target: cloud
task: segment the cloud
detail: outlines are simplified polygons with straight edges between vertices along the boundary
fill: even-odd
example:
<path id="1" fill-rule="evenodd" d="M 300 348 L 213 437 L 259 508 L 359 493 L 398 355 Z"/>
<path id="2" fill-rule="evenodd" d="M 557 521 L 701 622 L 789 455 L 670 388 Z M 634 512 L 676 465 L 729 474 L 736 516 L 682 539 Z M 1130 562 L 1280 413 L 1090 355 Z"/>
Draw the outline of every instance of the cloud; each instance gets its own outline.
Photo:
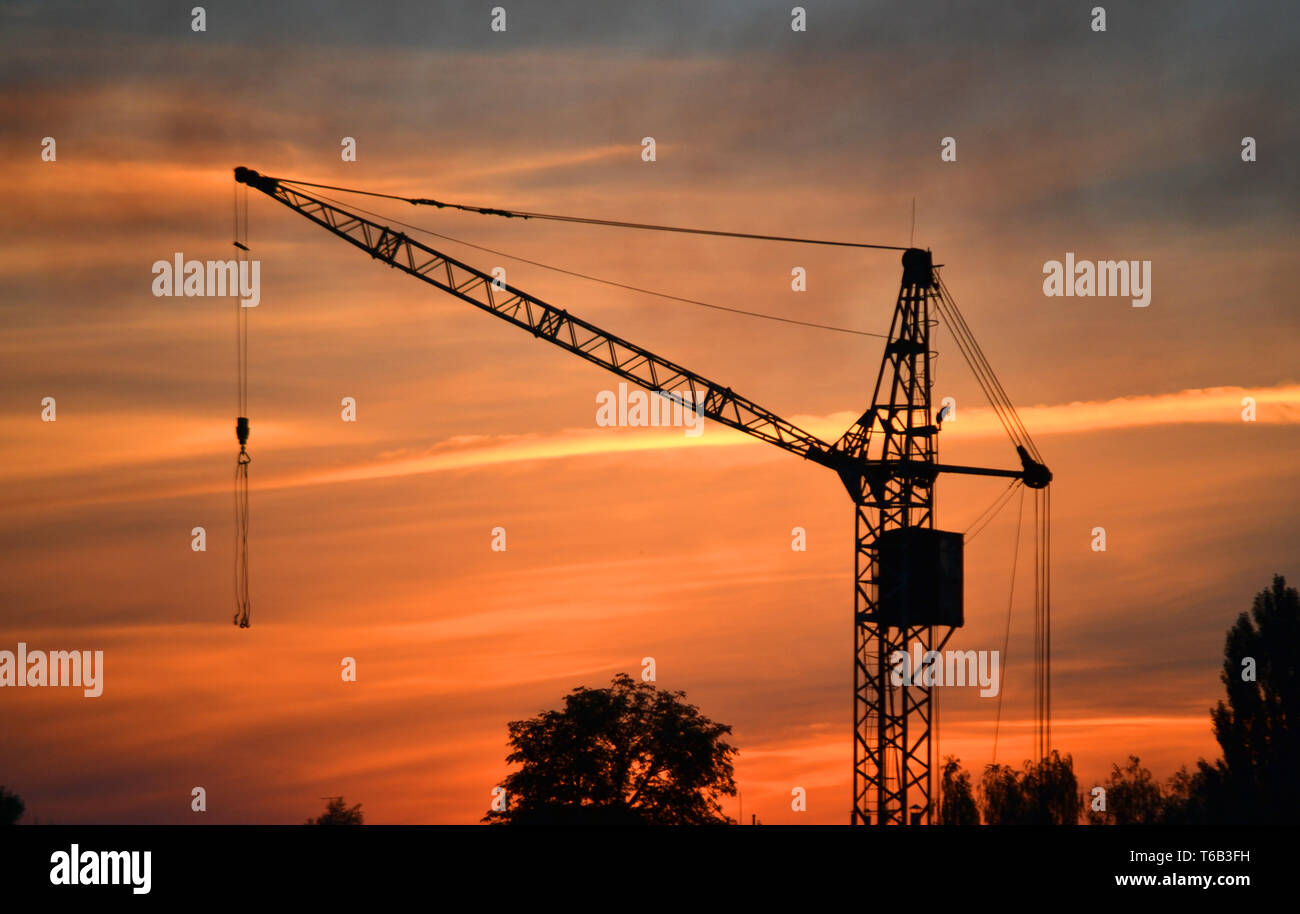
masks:
<path id="1" fill-rule="evenodd" d="M 1033 436 L 1103 431 L 1142 426 L 1195 423 L 1234 424 L 1242 422 L 1243 398 L 1251 397 L 1256 403 L 1256 422 L 1291 425 L 1300 423 L 1300 385 L 1285 384 L 1268 388 L 1222 387 L 1183 390 L 1175 393 L 1124 397 L 1089 402 L 1079 401 L 1053 406 L 1035 406 L 1020 411 L 1021 419 Z M 969 414 L 958 408 L 959 422 L 946 424 L 943 430 L 957 437 L 998 435 L 1002 429 L 991 409 L 976 409 Z"/>
<path id="2" fill-rule="evenodd" d="M 759 440 L 715 423 L 708 423 L 704 435 L 688 439 L 680 429 L 570 429 L 550 435 L 535 434 L 457 437 L 417 453 L 394 452 L 365 463 L 269 482 L 268 487 L 329 484 L 520 462 L 693 447 L 727 447 L 763 444 Z M 1023 422 L 1034 437 L 1172 424 L 1203 423 L 1240 424 L 1243 396 L 1255 398 L 1259 423 L 1300 425 L 1300 384 L 1262 389 L 1227 387 L 1188 390 L 1164 395 L 1125 397 L 1102 401 L 1036 406 L 1019 411 Z M 995 414 L 988 408 L 958 409 L 958 421 L 949 421 L 944 430 L 957 438 L 996 437 L 1004 434 Z M 822 416 L 798 416 L 793 422 L 828 441 L 833 441 L 857 418 L 853 413 L 843 412 Z"/>
<path id="3" fill-rule="evenodd" d="M 763 442 L 721 424 L 706 422 L 703 435 L 688 438 L 680 428 L 570 428 L 552 433 L 457 435 L 425 448 L 395 447 L 393 439 L 371 428 L 358 433 L 357 447 L 382 448 L 373 457 L 357 458 L 322 469 L 301 470 L 260 478 L 253 488 L 259 491 L 330 485 L 521 463 L 692 448 L 760 447 Z M 101 471 L 148 462 L 166 462 L 212 456 L 230 443 L 228 431 L 205 416 L 98 414 L 58 428 L 66 437 L 48 459 L 29 461 L 18 446 L 28 432 L 29 419 L 12 415 L 0 419 L 0 454 L 10 455 L 0 465 L 0 478 L 12 483 Z M 1185 390 L 1174 393 L 1033 406 L 1020 411 L 1021 420 L 1035 438 L 1177 424 L 1241 424 L 1244 397 L 1254 398 L 1257 422 L 1272 425 L 1300 425 L 1300 385 L 1287 384 L 1266 388 L 1221 387 Z M 1003 430 L 992 409 L 958 406 L 956 419 L 944 423 L 942 436 L 964 440 L 1001 437 Z M 258 422 L 262 453 L 311 447 L 316 431 L 309 423 Z M 834 441 L 857 417 L 853 413 L 839 412 L 821 416 L 796 416 L 790 421 L 826 441 Z M 224 492 L 228 481 L 164 492 L 152 488 L 152 497 Z M 88 501 L 129 500 L 135 497 L 129 487 L 96 496 Z M 165 427 L 169 434 L 161 437 L 150 432 Z"/>

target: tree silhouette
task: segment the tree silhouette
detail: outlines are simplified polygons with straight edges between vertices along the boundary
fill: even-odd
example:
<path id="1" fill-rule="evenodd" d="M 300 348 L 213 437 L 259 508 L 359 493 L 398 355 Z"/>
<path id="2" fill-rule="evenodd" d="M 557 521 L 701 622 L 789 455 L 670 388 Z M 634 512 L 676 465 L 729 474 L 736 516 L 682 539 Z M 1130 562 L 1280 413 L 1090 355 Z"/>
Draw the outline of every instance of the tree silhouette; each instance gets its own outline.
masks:
<path id="1" fill-rule="evenodd" d="M 997 763 L 986 766 L 980 782 L 981 810 L 983 821 L 987 824 L 1022 824 L 1025 818 L 1023 796 L 1016 770 L 1012 766 Z"/>
<path id="2" fill-rule="evenodd" d="M 25 804 L 17 794 L 7 790 L 4 785 L 0 785 L 0 825 L 13 825 L 17 823 L 25 811 Z"/>
<path id="3" fill-rule="evenodd" d="M 1083 799 L 1088 808 L 1087 817 L 1090 824 L 1144 825 L 1157 824 L 1166 818 L 1166 797 L 1159 783 L 1154 780 L 1150 771 L 1141 766 L 1139 757 L 1130 755 L 1128 765 L 1123 770 L 1116 764 L 1107 780 L 1102 786 L 1105 791 L 1105 810 L 1093 809 L 1091 794 Z"/>
<path id="4" fill-rule="evenodd" d="M 1073 770 L 1072 755 L 1061 757 L 1056 749 L 1036 764 L 1026 761 L 1023 770 L 1018 772 L 1009 765 L 994 764 L 987 767 L 981 780 L 982 813 L 985 824 L 1017 825 L 1074 825 L 1078 823 L 1080 804 L 1077 780 Z"/>
<path id="5" fill-rule="evenodd" d="M 1080 808 L 1077 778 L 1074 774 L 1072 756 L 1068 754 L 1062 758 L 1056 750 L 1052 750 L 1050 756 L 1041 760 L 1037 766 L 1026 766 L 1023 784 L 1030 824 L 1055 825 L 1078 825 Z"/>
<path id="6" fill-rule="evenodd" d="M 327 804 L 325 812 L 319 816 L 305 821 L 307 825 L 333 826 L 348 825 L 363 825 L 364 821 L 360 803 L 348 808 L 343 797 L 332 797 Z"/>
<path id="7" fill-rule="evenodd" d="M 1201 825 L 1222 823 L 1230 820 L 1226 807 L 1226 771 L 1221 760 L 1213 765 L 1201 758 L 1194 771 L 1183 765 L 1171 778 L 1162 798 L 1162 811 L 1159 822 L 1166 825 Z"/>
<path id="8" fill-rule="evenodd" d="M 1256 594 L 1250 614 L 1242 613 L 1226 636 L 1222 679 L 1227 695 L 1211 712 L 1214 732 L 1224 759 L 1213 767 L 1202 761 L 1199 767 L 1205 801 L 1216 815 L 1238 823 L 1293 824 L 1300 813 L 1300 730 L 1293 723 L 1300 707 L 1300 594 L 1279 574 L 1274 576 L 1271 587 Z"/>
<path id="9" fill-rule="evenodd" d="M 1250 613 L 1242 613 L 1226 634 L 1222 675 L 1227 697 L 1210 710 L 1214 733 L 1224 757 L 1212 763 L 1200 758 L 1194 770 L 1185 766 L 1175 773 L 1163 790 L 1133 755 L 1123 771 L 1116 765 L 1107 784 L 1107 809 L 1103 813 L 1089 809 L 1088 818 L 1094 824 L 1293 824 L 1300 815 L 1300 788 L 1295 781 L 1300 768 L 1300 733 L 1293 723 L 1300 709 L 1297 692 L 1300 661 L 1300 594 L 1276 574 L 1270 587 L 1256 594 Z"/>
<path id="10" fill-rule="evenodd" d="M 973 794 L 971 775 L 961 767 L 959 760 L 952 756 L 947 756 L 944 761 L 942 771 L 938 825 L 979 825 L 979 814 Z"/>
<path id="11" fill-rule="evenodd" d="M 732 728 L 711 721 L 684 700 L 684 692 L 662 690 L 621 673 L 604 689 L 577 688 L 565 697 L 563 711 L 546 711 L 532 719 L 510 722 L 508 762 L 522 767 L 505 778 L 501 807 L 492 809 L 482 821 L 521 824 L 724 824 L 732 821 L 723 814 L 718 797 L 735 795 L 733 760 L 736 750 L 720 738 Z"/>

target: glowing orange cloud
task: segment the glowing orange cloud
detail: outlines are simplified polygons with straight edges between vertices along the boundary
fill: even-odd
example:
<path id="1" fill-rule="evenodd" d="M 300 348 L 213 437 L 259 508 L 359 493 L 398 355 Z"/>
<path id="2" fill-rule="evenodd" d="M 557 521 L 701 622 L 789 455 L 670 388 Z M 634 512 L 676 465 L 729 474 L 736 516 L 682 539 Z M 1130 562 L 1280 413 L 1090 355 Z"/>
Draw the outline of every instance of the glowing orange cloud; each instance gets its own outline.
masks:
<path id="1" fill-rule="evenodd" d="M 269 483 L 270 487 L 323 484 L 433 472 L 513 462 L 688 447 L 755 445 L 762 443 L 730 428 L 711 423 L 700 438 L 687 438 L 679 428 L 621 430 L 615 434 L 606 429 L 568 430 L 550 435 L 459 436 L 418 453 L 398 452 L 381 456 L 378 461 Z M 1172 394 L 1032 407 L 1020 412 L 1024 423 L 1037 435 L 1063 434 L 1175 423 L 1241 423 L 1244 396 L 1255 400 L 1256 421 L 1280 424 L 1300 424 L 1300 384 L 1269 388 L 1251 389 L 1232 387 L 1187 390 Z M 1001 436 L 1003 430 L 991 408 L 960 409 L 956 420 L 944 424 L 944 431 L 962 437 Z M 800 416 L 791 421 L 827 440 L 835 440 L 857 417 L 844 412 L 820 417 Z"/>
<path id="2" fill-rule="evenodd" d="M 762 442 L 719 424 L 707 423 L 705 433 L 697 438 L 685 437 L 681 428 L 569 429 L 551 434 L 457 436 L 421 450 L 388 450 L 363 463 L 264 480 L 255 488 L 268 489 L 331 484 L 541 460 L 694 447 L 756 446 Z M 1225 387 L 1187 390 L 1169 394 L 1031 407 L 1020 411 L 1024 423 L 1036 436 L 1101 431 L 1168 424 L 1242 422 L 1243 398 L 1254 399 L 1256 421 L 1269 424 L 1300 425 L 1300 385 L 1289 384 L 1266 388 Z M 0 448 L 15 457 L 0 464 L 0 478 L 12 480 L 50 477 L 57 474 L 132 464 L 145 460 L 174 460 L 211 454 L 229 444 L 232 433 L 205 417 L 126 415 L 90 415 L 77 425 L 60 457 L 35 463 L 22 461 L 18 447 Z M 943 434 L 962 439 L 1000 436 L 1003 430 L 991 408 L 958 407 L 956 418 L 943 423 Z M 312 431 L 301 423 L 260 423 L 259 437 L 273 448 L 296 447 L 311 443 Z M 791 421 L 826 440 L 834 440 L 857 416 L 842 412 L 823 416 L 797 416 Z M 25 418 L 0 417 L 0 445 L 15 445 L 26 433 Z M 384 439 L 371 433 L 361 444 L 378 447 Z M 147 432 L 165 426 L 170 432 L 162 441 Z M 202 491 L 222 492 L 224 483 Z"/>

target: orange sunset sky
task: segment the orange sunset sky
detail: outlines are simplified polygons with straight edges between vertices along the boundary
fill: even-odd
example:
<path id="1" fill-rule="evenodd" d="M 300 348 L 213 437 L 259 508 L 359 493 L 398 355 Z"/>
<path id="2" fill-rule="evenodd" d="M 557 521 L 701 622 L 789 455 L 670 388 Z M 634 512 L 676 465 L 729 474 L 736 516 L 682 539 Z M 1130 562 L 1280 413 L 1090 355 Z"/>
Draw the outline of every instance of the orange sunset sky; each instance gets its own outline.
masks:
<path id="1" fill-rule="evenodd" d="M 211 4 L 197 34 L 186 3 L 7 3 L 0 8 L 5 209 L 0 228 L 0 648 L 104 650 L 104 695 L 90 700 L 74 689 L 0 689 L 0 781 L 25 798 L 28 822 L 299 823 L 335 794 L 363 804 L 368 823 L 475 823 L 506 772 L 506 725 L 655 657 L 659 686 L 682 690 L 708 716 L 732 726 L 745 813 L 771 823 L 846 823 L 850 807 L 853 509 L 835 474 L 713 423 L 696 439 L 678 429 L 598 428 L 595 398 L 619 379 L 369 258 L 256 191 L 249 194 L 249 247 L 261 264 L 261 304 L 250 313 L 252 628 L 233 627 L 234 299 L 153 297 L 154 261 L 231 257 L 233 169 L 500 208 L 907 245 L 916 198 L 915 244 L 932 249 L 949 287 L 1053 472 L 1053 745 L 1073 755 L 1083 789 L 1134 753 L 1160 777 L 1218 751 L 1209 729 L 1226 629 L 1275 572 L 1296 580 L 1299 419 L 1295 17 L 1283 4 L 1154 3 L 1112 12 L 1104 35 L 1072 3 L 947 10 L 932 4 L 808 3 L 808 31 L 791 31 L 789 3 L 510 4 L 506 32 L 491 32 L 487 3 Z M 523 222 L 353 197 L 362 207 L 500 252 L 705 302 L 875 333 L 886 333 L 901 273 L 898 254 Z M 695 371 L 832 441 L 868 406 L 884 340 L 741 317 L 622 291 L 434 238 L 432 245 Z M 934 396 L 959 404 L 938 440 L 943 462 L 1014 468 L 1019 463 L 944 326 L 937 327 Z M 966 619 L 951 648 L 1001 649 L 1019 501 L 1014 501 L 966 549 Z M 1032 748 L 1032 513 L 1026 498 L 997 760 L 1020 765 Z M 1075 257 L 1151 261 L 1152 300 L 1044 297 L 1043 263 Z M 977 774 L 992 760 L 996 701 L 958 688 L 942 694 L 941 748 Z M 938 485 L 937 526 L 963 532 L 1005 485 L 997 480 L 951 477 Z M 340 658 L 357 658 L 358 682 L 341 682 Z M 190 812 L 192 787 L 207 789 L 208 812 Z M 340 422 L 341 398 L 356 398 L 358 422 Z M 1258 161 L 1241 161 L 1242 137 L 1258 139 Z M 341 138 L 356 138 L 357 162 L 340 161 Z M 807 813 L 789 809 L 794 786 L 807 789 Z M 191 551 L 192 527 L 207 529 L 208 551 Z M 56 398 L 57 422 L 41 422 L 42 398 Z M 507 529 L 507 552 L 490 551 L 495 526 Z M 1106 527 L 1108 551 L 1091 550 L 1093 527 Z M 791 551 L 794 526 L 807 529 L 807 552 Z M 791 291 L 792 268 L 807 270 L 807 292 Z M 1242 422 L 1242 398 L 1255 398 L 1258 421 Z M 958 161 L 940 161 L 940 140 L 951 136 Z M 56 139 L 57 161 L 41 161 L 42 138 Z"/>

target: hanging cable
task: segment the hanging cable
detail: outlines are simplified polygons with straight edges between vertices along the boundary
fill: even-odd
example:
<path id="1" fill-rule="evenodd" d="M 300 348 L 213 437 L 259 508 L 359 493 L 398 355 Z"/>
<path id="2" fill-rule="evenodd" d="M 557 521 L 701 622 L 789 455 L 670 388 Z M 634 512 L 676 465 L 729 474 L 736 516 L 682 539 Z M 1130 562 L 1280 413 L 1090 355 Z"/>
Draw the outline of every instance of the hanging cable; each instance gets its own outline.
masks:
<path id="1" fill-rule="evenodd" d="M 1035 505 L 1036 539 L 1035 602 L 1035 741 L 1039 759 L 1046 758 L 1051 749 L 1050 648 L 1050 487 L 1036 491 Z"/>
<path id="2" fill-rule="evenodd" d="M 235 469 L 235 578 L 236 610 L 232 621 L 243 629 L 250 626 L 251 600 L 249 586 L 248 557 L 249 499 L 248 478 L 248 466 L 251 460 L 246 450 L 249 433 L 249 421 L 247 416 L 248 315 L 240 297 L 236 297 L 237 409 L 236 433 L 240 446 Z M 242 241 L 241 237 L 239 188 L 236 184 L 235 193 L 235 241 L 238 276 L 243 277 L 247 268 L 247 186 L 244 187 Z"/>
<path id="3" fill-rule="evenodd" d="M 1024 513 L 1023 509 L 1024 491 L 1022 488 L 1019 506 L 1010 582 L 1007 613 L 1000 667 L 1001 671 L 1001 679 L 998 696 L 992 756 L 992 763 L 996 764 L 1004 690 L 1002 686 L 1005 682 L 1008 665 L 1007 660 L 1009 652 L 1009 639 L 1018 559 L 1021 528 Z"/>
<path id="4" fill-rule="evenodd" d="M 1036 624 L 1036 727 L 1040 758 L 1046 758 L 1051 749 L 1051 627 L 1050 592 L 1050 487 L 1036 491 L 1036 592 L 1035 596 Z"/>
<path id="5" fill-rule="evenodd" d="M 1013 479 L 1009 485 L 999 494 L 992 504 L 988 507 L 971 523 L 963 534 L 964 543 L 969 545 L 978 534 L 983 531 L 1008 503 L 1017 486 L 1022 484 L 1021 479 Z"/>
<path id="6" fill-rule="evenodd" d="M 1050 629 L 1050 489 L 1043 489 L 1040 496 L 1043 504 L 1043 530 L 1041 539 L 1042 589 L 1040 614 L 1042 619 L 1042 663 L 1043 667 L 1042 680 L 1043 699 L 1042 706 L 1043 755 L 1046 758 L 1051 749 L 1050 740 L 1050 691 L 1051 666 L 1050 647 L 1051 636 Z"/>

